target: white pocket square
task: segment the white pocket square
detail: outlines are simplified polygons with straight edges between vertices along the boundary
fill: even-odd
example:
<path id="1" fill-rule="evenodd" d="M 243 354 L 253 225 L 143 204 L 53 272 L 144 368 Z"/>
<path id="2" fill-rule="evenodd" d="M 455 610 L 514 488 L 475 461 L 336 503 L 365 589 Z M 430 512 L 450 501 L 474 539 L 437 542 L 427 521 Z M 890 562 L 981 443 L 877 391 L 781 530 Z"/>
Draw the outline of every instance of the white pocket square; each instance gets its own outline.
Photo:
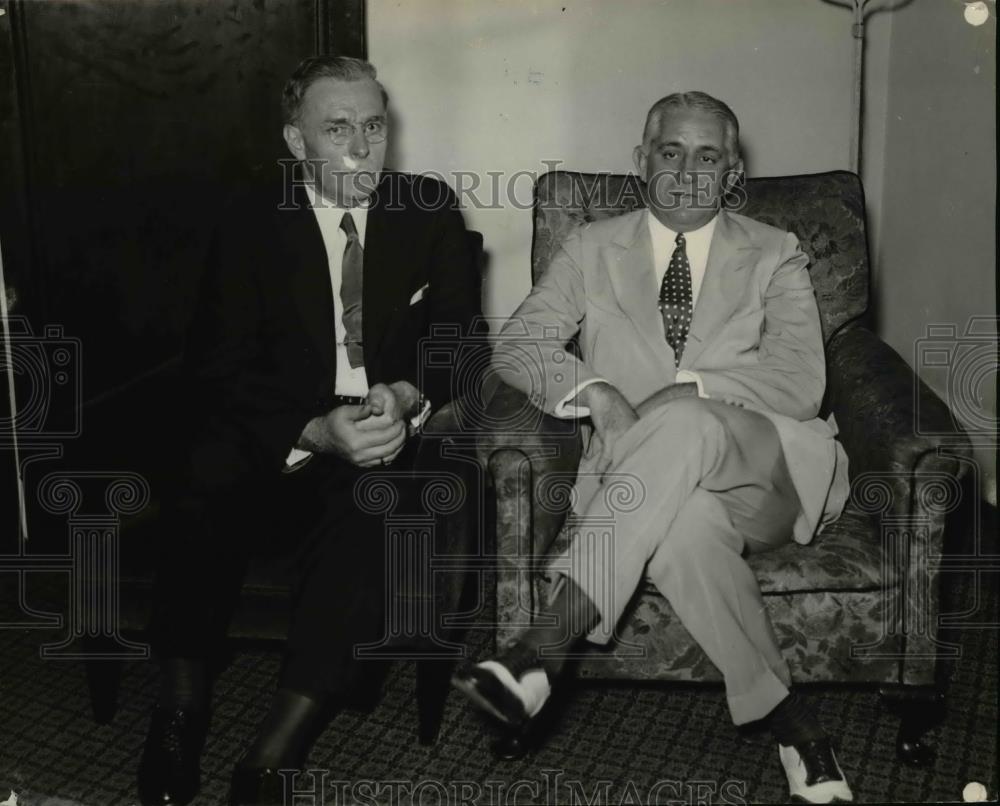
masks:
<path id="1" fill-rule="evenodd" d="M 429 284 L 425 284 L 413 294 L 409 301 L 409 305 L 413 305 L 423 299 L 429 287 Z"/>

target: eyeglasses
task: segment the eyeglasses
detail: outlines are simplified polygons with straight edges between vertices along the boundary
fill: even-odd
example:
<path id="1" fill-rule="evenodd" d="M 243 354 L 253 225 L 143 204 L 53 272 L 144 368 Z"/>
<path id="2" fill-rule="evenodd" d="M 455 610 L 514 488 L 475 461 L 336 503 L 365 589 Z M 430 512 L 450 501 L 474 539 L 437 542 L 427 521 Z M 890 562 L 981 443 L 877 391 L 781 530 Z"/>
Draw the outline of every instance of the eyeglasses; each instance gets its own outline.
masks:
<path id="1" fill-rule="evenodd" d="M 354 125 L 346 122 L 331 124 L 325 131 L 334 145 L 343 146 L 354 140 L 359 129 Z M 379 120 L 372 120 L 362 124 L 362 133 L 366 141 L 371 144 L 380 143 L 386 140 L 387 134 L 387 125 L 385 121 Z"/>

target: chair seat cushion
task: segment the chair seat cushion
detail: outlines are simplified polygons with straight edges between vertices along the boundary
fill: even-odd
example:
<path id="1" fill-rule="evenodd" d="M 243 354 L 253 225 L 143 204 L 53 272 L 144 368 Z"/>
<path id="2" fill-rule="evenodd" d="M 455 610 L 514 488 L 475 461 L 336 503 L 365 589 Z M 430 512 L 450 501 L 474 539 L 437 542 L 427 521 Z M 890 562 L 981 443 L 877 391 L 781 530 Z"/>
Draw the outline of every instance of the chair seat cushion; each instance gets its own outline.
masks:
<path id="1" fill-rule="evenodd" d="M 883 585 L 894 586 L 899 582 L 897 569 L 884 562 L 881 540 L 869 515 L 848 508 L 836 522 L 830 525 L 808 545 L 803 546 L 792 541 L 779 549 L 750 556 L 748 562 L 758 578 L 763 593 L 791 593 L 804 591 L 855 590 L 879 590 Z"/>
<path id="2" fill-rule="evenodd" d="M 764 601 L 783 655 L 795 680 L 799 682 L 891 682 L 899 678 L 900 635 L 885 628 L 886 598 L 880 591 L 815 591 L 766 596 Z M 618 626 L 616 641 L 606 646 L 588 644 L 583 648 L 587 655 L 578 663 L 577 674 L 582 677 L 710 682 L 723 679 L 719 671 L 695 642 L 667 601 L 657 593 L 646 593 L 633 599 Z"/>
<path id="3" fill-rule="evenodd" d="M 881 541 L 869 516 L 849 507 L 836 522 L 830 525 L 808 545 L 803 546 L 791 541 L 778 549 L 750 556 L 747 561 L 755 573 L 764 594 L 787 594 L 808 591 L 837 591 L 878 590 L 884 585 L 895 586 L 899 580 L 897 570 L 884 562 Z M 557 554 L 568 546 L 573 528 L 572 518 L 555 541 L 552 551 Z M 653 584 L 646 579 L 643 592 L 657 592 Z"/>

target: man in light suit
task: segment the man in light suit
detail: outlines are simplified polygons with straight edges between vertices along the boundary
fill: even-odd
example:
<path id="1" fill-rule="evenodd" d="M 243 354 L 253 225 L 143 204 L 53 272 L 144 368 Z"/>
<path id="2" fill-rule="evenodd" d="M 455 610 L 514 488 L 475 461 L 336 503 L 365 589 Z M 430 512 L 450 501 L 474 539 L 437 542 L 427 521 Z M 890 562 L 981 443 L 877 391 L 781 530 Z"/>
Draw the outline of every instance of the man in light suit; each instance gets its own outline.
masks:
<path id="1" fill-rule="evenodd" d="M 211 671 L 225 638 L 251 554 L 293 559 L 293 608 L 278 689 L 254 740 L 233 772 L 232 804 L 285 802 L 279 768 L 299 768 L 335 709 L 358 701 L 384 669 L 354 657 L 354 646 L 383 638 L 386 565 L 384 522 L 360 507 L 354 490 L 370 474 L 414 469 L 422 437 L 416 434 L 425 415 L 449 402 L 457 387 L 454 367 L 421 367 L 421 346 L 447 353 L 479 313 L 479 277 L 455 195 L 438 180 L 383 171 L 388 135 L 386 94 L 371 64 L 347 57 L 317 56 L 303 60 L 284 87 L 284 137 L 297 170 L 236 199 L 222 213 L 185 350 L 191 435 L 179 488 L 169 504 L 154 607 L 155 646 L 163 667 L 160 689 L 138 773 L 138 790 L 143 804 L 186 804 L 200 788 L 199 761 L 210 720 Z M 405 498 L 408 476 L 393 475 Z"/>
<path id="2" fill-rule="evenodd" d="M 835 438 L 835 425 L 817 418 L 826 380 L 820 320 L 803 253 L 794 235 L 720 208 L 721 201 L 742 174 L 738 121 L 728 106 L 702 92 L 667 95 L 651 108 L 634 160 L 645 187 L 648 209 L 589 224 L 573 233 L 499 335 L 494 365 L 504 381 L 530 394 L 546 412 L 562 417 L 589 417 L 594 429 L 575 484 L 575 508 L 583 522 L 606 511 L 600 487 L 616 478 L 635 482 L 642 505 L 615 514 L 614 540 L 609 547 L 582 528 L 552 566 L 558 579 L 547 612 L 555 626 L 529 628 L 501 657 L 462 669 L 453 683 L 477 704 L 508 723 L 523 725 L 540 710 L 564 665 L 567 638 L 609 642 L 619 617 L 645 575 L 660 589 L 694 638 L 723 673 L 733 723 L 767 720 L 776 737 L 792 795 L 814 802 L 851 799 L 851 792 L 820 724 L 795 691 L 744 553 L 769 550 L 790 540 L 806 543 L 841 511 L 848 492 L 846 455 Z M 579 336 L 580 359 L 566 348 L 573 336 Z"/>

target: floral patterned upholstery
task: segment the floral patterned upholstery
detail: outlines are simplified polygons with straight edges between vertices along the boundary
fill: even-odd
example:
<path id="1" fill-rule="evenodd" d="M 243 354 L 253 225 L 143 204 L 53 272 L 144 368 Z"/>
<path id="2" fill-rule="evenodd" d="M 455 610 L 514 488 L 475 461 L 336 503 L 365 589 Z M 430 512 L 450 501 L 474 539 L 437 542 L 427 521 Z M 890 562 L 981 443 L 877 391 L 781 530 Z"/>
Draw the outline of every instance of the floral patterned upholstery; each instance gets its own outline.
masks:
<path id="1" fill-rule="evenodd" d="M 904 625 L 936 623 L 938 579 L 925 558 L 942 553 L 944 518 L 955 500 L 950 494 L 965 470 L 970 445 L 941 400 L 917 378 L 901 358 L 858 322 L 867 308 L 869 275 L 863 193 L 858 177 L 843 171 L 825 174 L 748 180 L 738 206 L 742 213 L 794 232 L 808 256 L 827 343 L 828 387 L 825 409 L 836 415 L 851 465 L 852 499 L 842 518 L 805 547 L 794 543 L 750 558 L 781 646 L 796 680 L 915 684 L 932 684 L 935 670 L 934 634 L 910 630 Z M 497 494 L 497 642 L 502 646 L 529 620 L 546 593 L 545 557 L 568 541 L 571 524 L 562 525 L 564 509 L 546 493 L 546 478 L 574 473 L 579 456 L 578 438 L 565 422 L 541 416 L 533 433 L 485 435 L 480 442 L 480 458 L 489 468 Z M 618 626 L 618 639 L 604 648 L 589 645 L 578 671 L 583 677 L 715 681 L 721 677 L 654 586 L 641 586 Z M 536 281 L 570 231 L 586 222 L 623 213 L 643 205 L 636 177 L 555 172 L 541 176 L 536 187 L 532 268 Z M 489 409 L 490 422 L 522 421 L 526 398 L 504 386 Z"/>
<path id="2" fill-rule="evenodd" d="M 898 675 L 898 661 L 890 655 L 899 650 L 899 636 L 892 637 L 891 642 L 879 643 L 884 597 L 876 590 L 846 593 L 819 590 L 780 596 L 765 596 L 765 602 L 783 652 L 796 681 L 894 682 Z M 611 650 L 594 649 L 578 671 L 581 677 L 672 680 L 716 682 L 723 678 L 676 618 L 668 602 L 660 596 L 644 595 L 633 600 L 631 610 L 622 620 L 618 639 Z M 852 658 L 852 647 L 879 647 L 860 658 Z"/>
<path id="3" fill-rule="evenodd" d="M 872 539 L 870 517 L 850 506 L 838 521 L 827 528 L 820 536 L 807 546 L 792 542 L 775 550 L 749 556 L 748 563 L 755 572 L 764 594 L 777 594 L 819 589 L 860 590 L 874 590 L 885 584 L 898 585 L 898 569 L 888 566 L 883 570 L 883 551 L 880 541 Z M 561 530 L 550 552 L 558 553 L 564 550 L 570 538 L 573 518 L 569 518 L 565 529 Z M 655 594 L 655 589 L 649 582 L 643 591 Z"/>

